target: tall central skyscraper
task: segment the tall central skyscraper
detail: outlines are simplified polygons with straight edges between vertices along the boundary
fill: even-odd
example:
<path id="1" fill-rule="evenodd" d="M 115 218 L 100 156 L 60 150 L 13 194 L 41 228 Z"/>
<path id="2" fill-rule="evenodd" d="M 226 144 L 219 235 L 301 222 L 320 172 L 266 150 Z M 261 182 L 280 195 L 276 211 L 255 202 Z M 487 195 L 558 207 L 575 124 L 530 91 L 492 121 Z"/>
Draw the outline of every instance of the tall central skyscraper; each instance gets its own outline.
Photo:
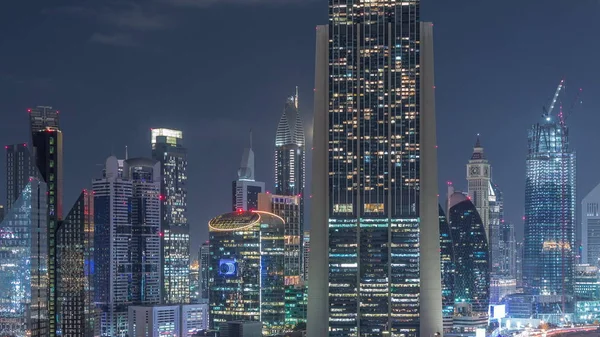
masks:
<path id="1" fill-rule="evenodd" d="M 364 337 L 390 335 L 395 336 L 431 336 L 442 332 L 442 311 L 439 220 L 437 193 L 437 172 L 433 67 L 432 25 L 420 22 L 418 0 L 400 2 L 392 0 L 365 1 L 353 0 L 330 0 L 329 5 L 329 26 L 317 26 L 317 41 L 314 136 L 310 271 L 308 325 L 308 336 Z"/>
<path id="2" fill-rule="evenodd" d="M 523 268 L 523 280 L 525 287 L 534 293 L 545 295 L 573 295 L 573 267 L 575 251 L 575 234 L 574 230 L 575 218 L 575 154 L 569 149 L 568 127 L 555 116 L 546 116 L 542 121 L 532 126 L 528 135 L 528 154 L 526 164 L 525 221 Z"/>
<path id="3" fill-rule="evenodd" d="M 58 317 L 57 304 L 58 293 L 57 288 L 57 254 L 57 241 L 58 221 L 62 220 L 62 204 L 63 162 L 62 133 L 59 127 L 59 112 L 51 107 L 45 106 L 40 106 L 28 110 L 30 119 L 34 162 L 43 180 L 47 185 L 48 193 L 47 201 L 48 205 L 47 233 L 48 241 L 48 262 L 49 296 L 48 310 L 49 324 L 49 336 L 54 337 L 57 333 L 57 321 Z"/>
<path id="4" fill-rule="evenodd" d="M 189 233 L 189 225 L 187 219 L 187 149 L 182 146 L 183 131 L 159 128 L 151 130 L 152 157 L 161 163 L 161 212 L 162 254 L 161 252 L 164 303 L 176 304 L 190 303 L 190 286 L 189 274 L 190 270 Z"/>

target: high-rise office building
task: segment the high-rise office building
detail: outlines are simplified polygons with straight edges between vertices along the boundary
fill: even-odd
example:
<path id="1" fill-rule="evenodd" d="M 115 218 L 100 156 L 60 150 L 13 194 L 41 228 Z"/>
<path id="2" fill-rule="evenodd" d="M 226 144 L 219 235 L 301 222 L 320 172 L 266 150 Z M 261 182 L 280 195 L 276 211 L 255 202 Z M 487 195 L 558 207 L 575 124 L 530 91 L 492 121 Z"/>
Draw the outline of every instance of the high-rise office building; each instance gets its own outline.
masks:
<path id="1" fill-rule="evenodd" d="M 100 312 L 100 330 L 101 336 L 123 336 L 128 332 L 127 307 L 134 303 L 131 292 L 132 270 L 131 248 L 132 232 L 132 224 L 131 203 L 133 196 L 133 185 L 131 181 L 123 179 L 122 174 L 123 161 L 111 156 L 106 161 L 103 177 L 93 182 L 94 204 L 94 223 L 95 227 L 94 236 L 94 300 Z"/>
<path id="2" fill-rule="evenodd" d="M 0 336 L 21 336 L 44 337 L 48 336 L 48 287 L 47 194 L 46 182 L 33 178 L 24 187 L 17 199 L 13 201 L 13 207 L 8 211 L 0 225 Z"/>
<path id="3" fill-rule="evenodd" d="M 455 281 L 454 281 L 456 269 L 454 263 L 454 249 L 451 230 L 449 224 L 443 211 L 440 205 L 439 210 L 440 242 L 441 274 L 442 282 L 442 309 L 444 326 L 444 330 L 447 331 L 451 330 L 453 324 L 454 306 L 454 293 Z"/>
<path id="4" fill-rule="evenodd" d="M 57 321 L 58 317 L 57 306 L 58 292 L 57 294 L 58 282 L 56 270 L 57 257 L 56 250 L 58 221 L 62 220 L 63 168 L 63 155 L 62 134 L 59 123 L 59 111 L 48 106 L 39 106 L 28 110 L 30 119 L 30 128 L 32 139 L 33 161 L 42 179 L 47 184 L 48 194 L 47 198 L 48 206 L 47 234 L 48 240 L 48 255 L 49 301 L 48 306 L 49 328 L 48 335 L 52 337 L 57 336 Z"/>
<path id="5" fill-rule="evenodd" d="M 593 266 L 600 266 L 600 184 L 598 184 L 584 197 L 581 203 L 581 243 L 582 249 L 581 260 L 583 264 L 589 264 Z"/>
<path id="6" fill-rule="evenodd" d="M 295 95 L 288 97 L 286 101 L 283 113 L 278 124 L 275 143 L 275 194 L 283 196 L 298 196 L 299 200 L 299 207 L 298 224 L 301 238 L 304 231 L 304 192 L 306 177 L 306 151 L 305 146 L 306 144 L 303 123 L 299 113 L 299 106 L 298 89 L 297 86 Z M 304 252 L 300 251 L 300 260 Z"/>
<path id="7" fill-rule="evenodd" d="M 515 270 L 517 282 L 517 287 L 519 288 L 523 287 L 523 259 L 524 247 L 524 243 L 523 241 L 520 241 L 516 242 L 516 255 L 515 264 L 516 270 Z"/>
<path id="8" fill-rule="evenodd" d="M 275 193 L 281 195 L 304 195 L 305 179 L 305 137 L 303 123 L 298 110 L 298 93 L 297 88 L 295 95 L 288 97 L 286 101 L 283 113 L 278 124 L 275 143 Z"/>
<path id="9" fill-rule="evenodd" d="M 284 250 L 284 220 L 277 215 L 260 211 L 239 211 L 214 217 L 209 223 L 210 265 L 210 327 L 217 330 L 221 323 L 235 320 L 262 321 L 264 335 L 272 335 L 284 332 L 285 327 Z"/>
<path id="10" fill-rule="evenodd" d="M 502 247 L 503 226 L 504 222 L 504 203 L 502 191 L 500 189 L 491 179 L 489 185 L 489 193 L 488 197 L 489 215 L 488 221 L 489 221 L 488 245 L 490 250 L 490 259 L 491 267 L 490 272 L 500 275 L 500 274 L 505 275 L 509 271 L 504 269 L 502 265 L 504 258 Z"/>
<path id="11" fill-rule="evenodd" d="M 204 303 L 208 302 L 209 298 L 209 289 L 210 251 L 209 249 L 210 247 L 208 242 L 203 242 L 200 248 L 199 257 L 199 266 L 200 270 L 199 275 L 199 299 L 200 303 Z"/>
<path id="12" fill-rule="evenodd" d="M 83 337 L 92 337 L 97 336 L 99 331 L 97 311 L 93 298 L 93 258 L 94 213 L 93 209 L 94 201 L 93 192 L 84 190 L 79 197 L 63 221 L 59 221 L 57 237 L 57 276 L 60 281 L 57 285 L 58 299 L 57 303 L 58 321 L 58 330 L 62 336 Z"/>
<path id="13" fill-rule="evenodd" d="M 302 240 L 303 232 L 301 226 L 301 200 L 300 196 L 276 195 L 268 193 L 261 193 L 258 197 L 258 210 L 271 213 L 283 218 L 285 228 L 284 233 L 285 239 L 284 256 L 284 265 L 285 285 L 298 285 L 302 283 Z"/>
<path id="14" fill-rule="evenodd" d="M 189 276 L 190 282 L 190 303 L 199 303 L 200 294 L 199 290 L 200 282 L 200 275 L 199 260 L 193 260 L 190 265 L 190 272 Z"/>
<path id="15" fill-rule="evenodd" d="M 463 193 L 456 192 L 448 196 L 449 200 L 448 205 L 448 217 L 453 245 L 454 262 L 455 270 L 454 289 L 455 303 L 470 303 L 473 313 L 480 316 L 488 313 L 490 279 L 489 250 L 485 230 L 483 223 L 475 206 Z"/>
<path id="16" fill-rule="evenodd" d="M 101 336 L 124 336 L 127 332 L 127 309 L 128 305 L 156 304 L 161 302 L 160 233 L 160 163 L 151 159 L 143 158 L 133 158 L 122 161 L 111 155 L 107 160 L 103 178 L 93 182 L 94 191 L 95 231 L 94 236 L 95 300 L 100 310 Z"/>
<path id="17" fill-rule="evenodd" d="M 232 210 L 234 211 L 243 210 L 241 211 L 258 210 L 258 194 L 265 192 L 265 186 L 264 182 L 255 181 L 255 175 L 254 154 L 251 143 L 250 147 L 245 149 L 243 155 L 241 163 L 237 173 L 238 179 L 232 182 Z"/>
<path id="18" fill-rule="evenodd" d="M 575 264 L 574 287 L 574 295 L 578 301 L 596 301 L 600 300 L 600 281 L 598 267 L 587 264 Z"/>
<path id="19" fill-rule="evenodd" d="M 306 322 L 306 303 L 305 292 L 306 288 L 303 279 L 303 263 L 302 259 L 303 247 L 303 231 L 301 230 L 302 202 L 300 195 L 277 195 L 266 193 L 260 193 L 258 210 L 275 214 L 284 220 L 284 237 L 285 241 L 284 246 L 284 278 L 285 294 L 286 330 L 291 330 L 300 322 Z"/>
<path id="20" fill-rule="evenodd" d="M 437 159 L 436 154 L 432 24 L 420 22 L 418 0 L 399 2 L 391 0 L 367 1 L 342 0 L 329 2 L 329 25 L 317 27 L 315 102 L 311 236 L 311 250 L 307 332 L 308 336 L 379 336 L 387 334 L 410 336 L 432 336 L 443 331 L 439 223 L 437 192 Z"/>
<path id="21" fill-rule="evenodd" d="M 0 205 L 0 223 L 3 220 L 6 213 L 6 209 L 5 209 L 4 205 Z"/>
<path id="22" fill-rule="evenodd" d="M 500 269 L 502 274 L 508 276 L 512 278 L 517 278 L 517 254 L 518 256 L 517 244 L 514 225 L 507 221 L 505 221 L 500 224 L 500 254 L 501 258 L 500 263 Z"/>
<path id="23" fill-rule="evenodd" d="M 483 223 L 488 241 L 490 243 L 490 203 L 491 181 L 491 168 L 489 163 L 484 154 L 484 150 L 480 142 L 479 135 L 478 135 L 471 158 L 467 165 L 468 195 L 477 209 Z"/>
<path id="24" fill-rule="evenodd" d="M 189 226 L 186 214 L 187 210 L 187 149 L 182 145 L 183 131 L 160 128 L 151 130 L 152 157 L 161 163 L 161 203 L 162 263 L 164 303 L 190 303 L 190 284 L 189 277 L 190 257 Z"/>
<path id="25" fill-rule="evenodd" d="M 5 146 L 6 154 L 6 186 L 7 190 L 6 201 L 6 209 L 10 210 L 14 201 L 16 201 L 20 196 L 22 191 L 29 182 L 29 177 L 36 177 L 37 171 L 32 162 L 30 150 L 26 143 Z"/>
<path id="26" fill-rule="evenodd" d="M 156 304 L 161 302 L 161 281 L 162 272 L 160 254 L 161 256 L 161 243 L 160 236 L 163 235 L 160 230 L 161 220 L 161 198 L 160 189 L 161 185 L 160 162 L 147 158 L 131 158 L 123 161 L 123 179 L 131 181 L 133 186 L 133 196 L 131 200 L 131 209 L 132 237 L 131 241 L 132 275 L 132 296 L 135 303 L 150 304 Z"/>
<path id="27" fill-rule="evenodd" d="M 574 230 L 575 218 L 575 154 L 569 149 L 568 128 L 563 122 L 558 121 L 559 117 L 545 115 L 542 121 L 532 126 L 528 134 L 528 154 L 526 164 L 525 208 L 523 279 L 526 288 L 534 294 L 563 296 L 563 303 L 573 292 L 573 267 L 575 252 L 575 234 Z"/>
<path id="28" fill-rule="evenodd" d="M 303 277 L 305 282 L 307 282 L 309 278 L 309 274 L 308 272 L 309 268 L 310 246 L 310 234 L 309 230 L 304 232 L 303 241 Z"/>

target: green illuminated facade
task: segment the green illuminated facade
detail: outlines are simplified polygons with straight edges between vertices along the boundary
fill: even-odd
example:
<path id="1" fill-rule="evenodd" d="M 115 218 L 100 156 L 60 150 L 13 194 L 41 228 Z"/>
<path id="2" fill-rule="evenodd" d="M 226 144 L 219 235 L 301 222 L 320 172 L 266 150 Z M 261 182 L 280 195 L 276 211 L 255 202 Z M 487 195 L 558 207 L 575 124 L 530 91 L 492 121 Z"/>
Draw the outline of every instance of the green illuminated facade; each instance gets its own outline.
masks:
<path id="1" fill-rule="evenodd" d="M 282 218 L 270 213 L 258 211 L 239 211 L 218 216 L 209 222 L 209 287 L 210 327 L 217 330 L 221 323 L 229 321 L 261 321 L 263 325 L 263 335 L 272 335 L 284 332 L 286 321 L 284 277 L 284 222 Z"/>

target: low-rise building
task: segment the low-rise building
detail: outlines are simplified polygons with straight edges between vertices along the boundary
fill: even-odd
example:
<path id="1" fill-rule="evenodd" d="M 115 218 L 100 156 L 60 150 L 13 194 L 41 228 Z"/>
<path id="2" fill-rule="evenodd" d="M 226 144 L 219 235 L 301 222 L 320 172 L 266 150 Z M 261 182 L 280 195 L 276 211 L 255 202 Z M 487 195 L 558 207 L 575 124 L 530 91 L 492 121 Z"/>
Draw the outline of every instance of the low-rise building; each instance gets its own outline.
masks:
<path id="1" fill-rule="evenodd" d="M 129 330 L 128 336 L 133 337 L 159 337 L 163 336 L 190 337 L 194 336 L 199 332 L 208 328 L 208 304 L 185 304 L 183 305 L 161 305 L 131 306 L 128 308 Z"/>

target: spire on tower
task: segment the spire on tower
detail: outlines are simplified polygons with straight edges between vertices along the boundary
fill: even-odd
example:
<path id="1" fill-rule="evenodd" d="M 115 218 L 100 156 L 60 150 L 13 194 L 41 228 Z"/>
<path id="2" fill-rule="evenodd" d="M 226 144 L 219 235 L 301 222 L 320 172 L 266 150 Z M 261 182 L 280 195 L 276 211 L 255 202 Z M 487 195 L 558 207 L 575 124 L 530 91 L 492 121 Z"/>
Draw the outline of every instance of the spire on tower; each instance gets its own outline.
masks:
<path id="1" fill-rule="evenodd" d="M 485 159 L 484 151 L 480 141 L 480 134 L 477 134 L 477 137 L 473 152 L 471 159 L 472 160 L 481 160 Z"/>
<path id="2" fill-rule="evenodd" d="M 299 98 L 298 93 L 298 87 L 297 85 L 295 89 L 294 104 L 296 109 L 298 109 L 298 102 Z"/>

